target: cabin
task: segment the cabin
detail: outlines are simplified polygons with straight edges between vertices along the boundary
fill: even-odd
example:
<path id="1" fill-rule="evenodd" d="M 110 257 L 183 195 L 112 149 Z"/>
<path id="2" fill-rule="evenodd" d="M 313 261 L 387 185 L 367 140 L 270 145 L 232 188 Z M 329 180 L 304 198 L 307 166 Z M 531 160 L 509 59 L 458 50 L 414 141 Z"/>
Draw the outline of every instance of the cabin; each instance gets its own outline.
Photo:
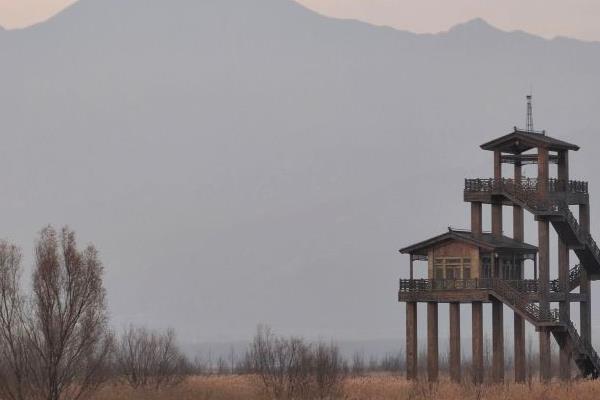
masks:
<path id="1" fill-rule="evenodd" d="M 427 261 L 427 279 L 444 280 L 461 280 L 484 279 L 496 277 L 506 280 L 524 280 L 526 260 L 531 260 L 532 275 L 537 277 L 537 267 L 536 263 L 538 250 L 536 246 L 515 240 L 506 236 L 496 238 L 490 233 L 474 234 L 470 231 L 448 228 L 448 232 L 409 246 L 400 250 L 401 254 L 409 254 L 411 261 L 411 277 L 414 277 L 414 261 Z"/>

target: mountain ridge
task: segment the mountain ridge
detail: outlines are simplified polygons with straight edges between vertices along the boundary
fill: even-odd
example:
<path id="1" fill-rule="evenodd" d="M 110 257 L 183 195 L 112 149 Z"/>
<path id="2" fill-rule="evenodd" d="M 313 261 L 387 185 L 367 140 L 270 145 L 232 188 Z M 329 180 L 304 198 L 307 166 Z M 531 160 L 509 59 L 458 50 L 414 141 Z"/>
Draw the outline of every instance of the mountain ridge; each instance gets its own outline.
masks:
<path id="1" fill-rule="evenodd" d="M 278 333 L 356 339 L 403 337 L 401 315 L 396 302 L 397 278 L 407 274 L 408 262 L 396 253 L 403 245 L 445 231 L 447 226 L 464 226 L 469 212 L 461 201 L 464 177 L 490 176 L 491 158 L 478 145 L 508 132 L 525 119 L 524 96 L 533 85 L 535 127 L 582 146 L 572 158 L 571 172 L 575 180 L 591 178 L 600 165 L 592 151 L 597 145 L 600 53 L 596 47 L 573 42 L 540 40 L 518 34 L 466 35 L 419 35 L 357 22 L 327 18 L 281 1 L 268 12 L 246 13 L 248 0 L 183 1 L 184 7 L 165 21 L 162 5 L 174 2 L 127 2 L 132 7 L 111 8 L 90 0 L 44 24 L 1 37 L 4 58 L 0 71 L 3 144 L 0 148 L 0 169 L 5 172 L 2 188 L 3 235 L 15 239 L 30 256 L 32 238 L 44 223 L 67 224 L 100 249 L 106 267 L 108 296 L 115 327 L 136 323 L 156 327 L 175 326 L 183 340 L 247 339 L 258 322 L 270 323 Z M 528 224 L 526 239 L 534 243 L 536 231 Z M 416 265 L 416 277 L 424 273 L 423 265 Z"/>

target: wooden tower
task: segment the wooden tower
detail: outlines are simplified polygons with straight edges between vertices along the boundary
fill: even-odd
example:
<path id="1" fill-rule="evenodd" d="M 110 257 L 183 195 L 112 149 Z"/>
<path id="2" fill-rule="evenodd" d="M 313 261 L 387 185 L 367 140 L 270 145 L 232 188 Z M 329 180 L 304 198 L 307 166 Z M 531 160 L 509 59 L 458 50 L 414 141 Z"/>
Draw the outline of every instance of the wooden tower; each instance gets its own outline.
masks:
<path id="1" fill-rule="evenodd" d="M 495 383 L 504 381 L 504 346 L 503 309 L 506 304 L 514 313 L 514 377 L 517 382 L 525 381 L 525 322 L 531 323 L 539 334 L 540 377 L 543 382 L 551 379 L 551 336 L 557 341 L 560 349 L 560 378 L 571 379 L 571 359 L 575 362 L 583 376 L 597 378 L 600 373 L 600 359 L 591 344 L 590 280 L 600 279 L 600 250 L 591 236 L 588 186 L 586 182 L 569 180 L 569 151 L 579 151 L 578 146 L 548 136 L 543 132 L 515 128 L 513 132 L 484 144 L 480 147 L 493 153 L 493 179 L 465 179 L 464 200 L 471 205 L 471 231 L 450 230 L 446 233 L 399 250 L 410 257 L 410 277 L 400 280 L 399 301 L 406 303 L 406 340 L 407 378 L 417 378 L 417 302 L 427 303 L 427 368 L 429 381 L 438 379 L 438 303 L 449 303 L 449 356 L 451 379 L 461 381 L 461 360 L 460 303 L 470 303 L 472 310 L 472 378 L 477 384 L 483 381 L 483 303 L 492 303 L 492 376 Z M 549 237 L 551 225 L 558 235 L 558 278 L 550 279 Z M 524 243 L 524 211 L 532 214 L 538 228 L 538 246 Z M 512 208 L 513 230 L 511 238 L 503 232 L 502 217 L 506 207 Z M 427 279 L 414 279 L 415 261 L 427 261 Z M 570 302 L 580 302 L 579 333 L 571 321 Z M 482 232 L 482 211 L 489 204 L 491 215 L 491 232 Z M 523 177 L 522 165 L 537 164 L 537 177 Z M 502 164 L 514 165 L 513 177 L 502 177 Z M 580 263 L 570 269 L 569 257 L 572 249 Z M 550 177 L 549 164 L 557 164 L 557 177 Z M 570 210 L 576 207 L 579 214 L 577 219 Z M 550 306 L 558 303 L 558 310 Z"/>

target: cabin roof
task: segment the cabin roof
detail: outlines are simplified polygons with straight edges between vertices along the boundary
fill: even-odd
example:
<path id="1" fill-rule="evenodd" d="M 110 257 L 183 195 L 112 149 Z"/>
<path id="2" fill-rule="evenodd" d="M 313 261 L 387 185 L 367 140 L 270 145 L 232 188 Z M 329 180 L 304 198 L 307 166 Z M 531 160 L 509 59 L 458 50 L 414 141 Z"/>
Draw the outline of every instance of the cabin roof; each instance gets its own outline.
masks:
<path id="1" fill-rule="evenodd" d="M 486 249 L 490 251 L 507 251 L 528 254 L 536 254 L 538 250 L 537 247 L 526 243 L 517 241 L 511 238 L 504 236 L 499 238 L 495 237 L 490 233 L 483 233 L 479 236 L 475 236 L 471 231 L 459 230 L 448 228 L 448 232 L 431 238 L 401 249 L 399 251 L 404 254 L 410 254 L 426 256 L 429 248 L 441 243 L 451 241 L 458 241 L 474 245 L 478 247 Z"/>
<path id="2" fill-rule="evenodd" d="M 521 130 L 515 127 L 513 132 L 483 144 L 480 148 L 491 151 L 498 150 L 506 153 L 517 154 L 524 152 L 537 147 L 542 147 L 547 148 L 551 151 L 570 150 L 578 151 L 580 146 L 547 136 L 544 132 L 534 132 Z"/>

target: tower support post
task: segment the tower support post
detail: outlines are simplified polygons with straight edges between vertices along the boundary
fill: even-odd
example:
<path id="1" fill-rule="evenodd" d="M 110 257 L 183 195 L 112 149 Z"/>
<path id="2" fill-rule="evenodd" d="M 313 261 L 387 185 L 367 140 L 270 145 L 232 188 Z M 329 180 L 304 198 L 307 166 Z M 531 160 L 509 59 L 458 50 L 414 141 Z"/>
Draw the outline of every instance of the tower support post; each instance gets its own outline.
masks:
<path id="1" fill-rule="evenodd" d="M 543 382 L 549 382 L 551 379 L 551 352 L 550 335 L 550 331 L 546 328 L 541 328 L 539 334 L 539 341 L 540 363 L 540 380 Z"/>
<path id="2" fill-rule="evenodd" d="M 449 321 L 450 335 L 449 344 L 450 352 L 449 356 L 450 376 L 452 381 L 459 383 L 461 380 L 461 346 L 460 323 L 460 303 L 450 303 L 449 310 Z"/>
<path id="3" fill-rule="evenodd" d="M 427 309 L 428 331 L 427 340 L 428 348 L 427 352 L 428 380 L 435 383 L 438 379 L 439 367 L 439 352 L 438 346 L 439 342 L 438 329 L 438 304 L 434 302 L 427 302 Z"/>
<path id="4" fill-rule="evenodd" d="M 590 280 L 584 265 L 582 267 L 580 285 L 580 293 L 584 295 L 585 299 L 580 304 L 580 323 L 581 331 L 580 333 L 581 337 L 589 343 L 591 343 L 592 334 L 591 329 L 591 291 Z M 579 204 L 579 222 L 581 227 L 585 232 L 589 233 L 590 229 L 590 215 L 589 204 Z"/>
<path id="5" fill-rule="evenodd" d="M 503 315 L 503 303 L 494 299 L 492 302 L 492 340 L 493 344 L 492 349 L 492 370 L 494 383 L 502 383 L 504 380 L 504 338 Z"/>
<path id="6" fill-rule="evenodd" d="M 472 376 L 474 384 L 479 384 L 483 383 L 484 360 L 483 355 L 483 308 L 482 302 L 472 302 Z"/>
<path id="7" fill-rule="evenodd" d="M 407 369 L 406 371 L 408 380 L 417 380 L 417 358 L 418 354 L 417 323 L 417 302 L 406 302 L 406 361 Z"/>
<path id="8" fill-rule="evenodd" d="M 525 382 L 526 378 L 526 360 L 525 337 L 525 319 L 516 313 L 514 313 L 514 365 L 515 381 L 519 383 Z"/>

